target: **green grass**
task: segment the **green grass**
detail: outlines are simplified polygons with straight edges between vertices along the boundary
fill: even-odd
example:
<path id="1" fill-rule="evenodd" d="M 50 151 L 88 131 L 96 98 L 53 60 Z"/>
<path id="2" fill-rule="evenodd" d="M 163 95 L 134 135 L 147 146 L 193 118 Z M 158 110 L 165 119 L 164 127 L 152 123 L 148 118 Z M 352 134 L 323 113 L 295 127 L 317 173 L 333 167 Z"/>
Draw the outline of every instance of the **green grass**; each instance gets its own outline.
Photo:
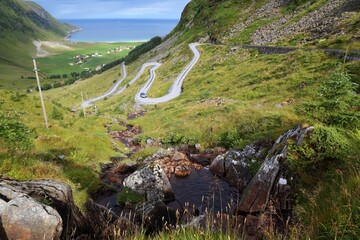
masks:
<path id="1" fill-rule="evenodd" d="M 127 46 L 133 48 L 141 43 L 132 42 L 128 43 L 67 43 L 66 45 L 72 48 L 68 51 L 61 50 L 62 52 L 43 58 L 39 58 L 38 61 L 39 66 L 41 66 L 41 70 L 48 75 L 57 74 L 61 74 L 75 72 L 81 72 L 88 68 L 95 70 L 96 66 L 103 64 L 109 63 L 116 60 L 121 58 L 127 55 L 130 50 L 124 50 L 120 52 L 114 53 L 107 53 L 108 51 L 113 50 L 119 47 L 123 47 Z M 69 63 L 75 63 L 74 57 L 78 55 L 82 55 L 82 56 L 98 52 L 103 57 L 90 57 L 90 60 L 88 62 L 78 65 L 70 66 Z"/>
<path id="2" fill-rule="evenodd" d="M 109 157 L 114 156 L 120 156 L 113 149 L 112 141 L 104 125 L 112 121 L 106 118 L 91 117 L 81 118 L 76 114 L 72 113 L 67 109 L 56 103 L 56 106 L 63 115 L 64 120 L 56 120 L 49 118 L 50 129 L 45 128 L 39 97 L 34 94 L 26 95 L 16 101 L 12 100 L 10 97 L 16 93 L 5 91 L 1 91 L 0 100 L 4 102 L 1 110 L 17 111 L 21 114 L 21 118 L 29 127 L 33 131 L 34 143 L 34 148 L 25 156 L 19 155 L 7 156 L 4 152 L 0 166 L 0 171 L 4 176 L 16 179 L 41 179 L 48 178 L 65 182 L 70 184 L 73 188 L 76 201 L 80 206 L 85 203 L 88 193 L 96 189 L 99 182 L 97 173 L 99 169 L 99 163 L 109 161 Z M 45 98 L 46 108 L 49 116 L 55 104 Z"/>
<path id="3" fill-rule="evenodd" d="M 72 108 L 80 105 L 82 100 L 81 96 L 81 92 L 83 92 L 84 99 L 88 99 L 102 94 L 108 91 L 114 83 L 116 81 L 121 78 L 122 72 L 120 66 L 117 66 L 107 71 L 100 75 L 96 75 L 91 78 L 81 81 L 71 85 L 65 86 L 48 91 L 44 91 L 44 96 L 52 101 L 58 102 L 67 107 Z"/>
<path id="4" fill-rule="evenodd" d="M 276 127 L 265 136 L 265 132 L 255 134 L 257 128 L 247 130 L 246 142 L 261 137 L 273 137 L 302 120 L 302 118 L 294 113 L 293 107 L 306 99 L 336 64 L 338 60 L 330 58 L 322 52 L 307 52 L 299 51 L 283 55 L 259 55 L 257 51 L 239 50 L 235 53 L 230 53 L 230 47 L 212 46 L 200 46 L 202 54 L 200 60 L 185 81 L 183 94 L 178 98 L 167 103 L 146 107 L 147 111 L 144 117 L 134 120 L 134 123 L 143 127 L 143 135 L 150 136 L 161 139 L 172 133 L 180 133 L 188 139 L 194 139 L 206 145 L 216 144 L 220 135 L 237 127 L 247 125 L 252 126 L 260 120 L 264 122 L 266 118 L 282 120 L 274 123 Z M 141 86 L 140 82 L 148 79 L 145 74 L 140 81 L 129 88 L 120 96 L 99 104 L 105 113 L 111 114 L 114 104 L 121 105 L 133 102 L 134 95 Z M 176 62 L 171 60 L 178 59 L 179 55 L 175 54 L 161 68 L 156 75 L 160 79 L 165 79 L 170 71 L 176 67 Z M 161 94 L 168 89 L 168 83 L 162 84 L 161 80 L 155 83 L 151 90 L 158 88 Z M 290 99 L 295 100 L 292 105 L 279 108 L 274 106 Z M 300 91 L 299 86 L 304 81 L 308 86 Z M 220 99 L 222 103 L 218 104 L 216 99 Z"/>
<path id="5" fill-rule="evenodd" d="M 107 51 L 123 46 L 133 47 L 141 44 L 136 42 L 126 43 L 73 43 L 60 41 L 59 39 L 53 39 L 70 47 L 70 49 L 56 48 L 46 48 L 44 49 L 52 54 L 46 58 L 37 58 L 37 65 L 40 70 L 41 84 L 53 84 L 57 82 L 63 82 L 68 78 L 54 79 L 48 79 L 48 76 L 60 74 L 60 75 L 67 74 L 70 78 L 70 73 L 75 72 L 81 73 L 87 69 L 95 70 L 98 65 L 106 64 L 126 56 L 130 50 L 125 50 L 107 54 Z M 36 79 L 28 79 L 28 77 L 34 77 L 32 58 L 35 54 L 35 47 L 31 41 L 25 40 L 23 41 L 19 40 L 14 43 L 14 39 L 21 38 L 16 34 L 12 34 L 0 40 L 2 46 L 0 62 L 0 89 L 23 90 L 30 88 L 34 89 L 37 86 Z M 103 55 L 102 57 L 91 57 L 88 62 L 78 65 L 71 66 L 68 64 L 76 62 L 73 56 L 90 54 L 97 52 Z"/>
<path id="6" fill-rule="evenodd" d="M 295 209 L 295 214 L 300 222 L 300 226 L 295 232 L 305 233 L 306 237 L 317 236 L 321 239 L 358 239 L 360 236 L 359 225 L 360 207 L 360 177 L 359 166 L 351 165 L 347 168 L 336 167 L 324 174 L 320 175 L 318 171 L 314 176 L 305 173 L 301 176 L 302 180 L 302 184 L 298 192 L 300 192 L 299 197 L 298 204 Z M 358 164 L 360 159 L 351 159 Z M 298 234 L 297 238 L 302 238 L 305 236 Z"/>

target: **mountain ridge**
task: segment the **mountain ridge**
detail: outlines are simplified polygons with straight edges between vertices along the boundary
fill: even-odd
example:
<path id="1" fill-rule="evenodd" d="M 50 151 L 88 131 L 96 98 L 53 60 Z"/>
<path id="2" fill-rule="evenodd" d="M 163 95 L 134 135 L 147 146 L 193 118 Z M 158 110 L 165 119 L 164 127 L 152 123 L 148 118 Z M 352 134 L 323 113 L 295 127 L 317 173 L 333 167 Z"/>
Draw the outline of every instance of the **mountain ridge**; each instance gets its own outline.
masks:
<path id="1" fill-rule="evenodd" d="M 5 37 L 5 34 L 10 34 L 19 33 L 28 34 L 26 37 L 40 38 L 44 37 L 48 37 L 52 35 L 65 37 L 70 30 L 75 28 L 69 25 L 61 23 L 53 17 L 43 8 L 39 5 L 34 2 L 29 1 L 11 0 L 3 0 L 0 4 L 1 8 L 0 12 L 2 16 L 0 23 L 1 37 Z M 49 34 L 50 31 L 53 34 Z"/>

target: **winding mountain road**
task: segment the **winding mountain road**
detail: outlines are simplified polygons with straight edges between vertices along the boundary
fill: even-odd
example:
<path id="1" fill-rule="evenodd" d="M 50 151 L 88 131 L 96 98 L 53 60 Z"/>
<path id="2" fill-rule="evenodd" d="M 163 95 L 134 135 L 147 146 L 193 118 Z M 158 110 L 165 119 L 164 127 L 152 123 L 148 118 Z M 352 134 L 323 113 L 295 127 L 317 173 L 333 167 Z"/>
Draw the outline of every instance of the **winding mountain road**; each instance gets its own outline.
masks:
<path id="1" fill-rule="evenodd" d="M 156 76 L 155 70 L 162 65 L 157 63 L 157 64 L 153 66 L 150 70 L 150 76 L 147 82 L 137 93 L 135 97 L 135 101 L 140 104 L 146 105 L 163 103 L 171 100 L 177 97 L 181 94 L 182 90 L 182 86 L 183 82 L 188 74 L 198 61 L 200 57 L 200 53 L 196 47 L 200 44 L 197 43 L 188 44 L 194 55 L 193 59 L 191 61 L 178 76 L 174 81 L 167 94 L 161 97 L 157 98 L 142 98 L 139 94 L 143 93 L 147 94 Z"/>
<path id="2" fill-rule="evenodd" d="M 122 77 L 114 84 L 110 90 L 103 94 L 97 97 L 85 101 L 80 105 L 84 108 L 89 107 L 95 102 L 105 98 L 120 94 L 129 86 L 139 79 L 148 67 L 152 67 L 150 70 L 150 76 L 147 82 L 137 93 L 135 97 L 135 101 L 140 104 L 146 105 L 153 104 L 163 103 L 178 97 L 181 93 L 182 84 L 188 74 L 198 61 L 200 57 L 200 53 L 197 49 L 198 43 L 192 43 L 188 45 L 192 51 L 194 55 L 193 59 L 191 61 L 184 69 L 174 81 L 167 94 L 161 97 L 157 98 L 141 98 L 139 93 L 147 93 L 155 79 L 156 75 L 155 71 L 163 64 L 155 62 L 150 62 L 143 64 L 141 68 L 137 74 L 127 85 L 119 89 L 120 84 L 124 81 L 127 76 L 125 64 L 122 62 Z"/>
<path id="3" fill-rule="evenodd" d="M 127 76 L 126 67 L 124 61 L 121 66 L 122 70 L 122 77 L 112 86 L 110 90 L 109 90 L 105 93 L 97 97 L 84 101 L 80 106 L 84 108 L 89 107 L 95 102 L 98 101 L 107 97 L 109 97 L 115 94 L 117 89 Z"/>

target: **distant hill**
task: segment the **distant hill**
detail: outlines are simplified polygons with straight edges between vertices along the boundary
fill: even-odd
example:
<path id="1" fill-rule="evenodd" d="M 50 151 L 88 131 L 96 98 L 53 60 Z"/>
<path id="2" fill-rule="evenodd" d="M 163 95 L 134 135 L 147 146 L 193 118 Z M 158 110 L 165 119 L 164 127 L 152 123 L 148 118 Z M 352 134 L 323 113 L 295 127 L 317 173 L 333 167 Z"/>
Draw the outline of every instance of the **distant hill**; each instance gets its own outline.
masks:
<path id="1" fill-rule="evenodd" d="M 1 46 L 0 51 L 0 85 L 8 86 L 10 84 L 20 80 L 20 76 L 25 75 L 29 75 L 32 69 L 31 62 L 31 58 L 35 53 L 36 50 L 32 40 L 57 40 L 62 39 L 72 30 L 76 28 L 70 25 L 61 23 L 53 17 L 45 10 L 40 6 L 34 2 L 17 0 L 0 0 L 0 42 Z"/>
<path id="2" fill-rule="evenodd" d="M 53 36 L 66 36 L 68 31 L 72 29 L 73 27 L 69 25 L 61 23 L 53 17 L 44 9 L 36 3 L 28 1 L 10 0 L 2 0 L 0 3 L 0 12 L 1 16 L 0 21 L 0 37 L 5 38 L 9 34 L 11 35 L 18 34 L 22 37 L 30 37 L 37 38 Z"/>

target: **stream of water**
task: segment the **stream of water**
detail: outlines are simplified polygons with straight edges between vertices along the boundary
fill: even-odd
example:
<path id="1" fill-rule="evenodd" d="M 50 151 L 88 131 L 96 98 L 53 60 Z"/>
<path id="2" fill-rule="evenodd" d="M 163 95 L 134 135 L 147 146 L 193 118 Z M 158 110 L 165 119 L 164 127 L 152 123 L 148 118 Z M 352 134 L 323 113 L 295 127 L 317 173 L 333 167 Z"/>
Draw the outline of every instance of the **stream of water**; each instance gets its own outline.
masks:
<path id="1" fill-rule="evenodd" d="M 231 212 L 229 205 L 234 206 L 240 198 L 239 191 L 233 186 L 232 186 L 226 181 L 214 175 L 206 167 L 198 171 L 193 168 L 192 169 L 190 176 L 184 178 L 180 178 L 173 176 L 169 179 L 175 196 L 176 201 L 169 203 L 168 206 L 177 209 L 182 209 L 187 205 L 191 208 L 197 209 L 200 213 L 204 213 L 206 209 L 210 212 Z M 109 208 L 116 209 L 116 201 L 117 193 L 122 189 L 118 188 L 116 193 L 98 198 L 96 202 L 101 205 L 105 206 Z"/>
<path id="2" fill-rule="evenodd" d="M 170 182 L 177 201 L 167 204 L 171 207 L 177 208 L 185 206 L 186 204 L 197 209 L 202 213 L 207 209 L 213 212 L 225 212 L 230 211 L 227 204 L 234 205 L 231 203 L 237 203 L 240 197 L 239 191 L 233 186 L 232 186 L 226 181 L 214 175 L 206 167 L 199 171 L 192 169 L 191 175 L 185 178 L 178 178 L 174 176 L 170 177 Z"/>

